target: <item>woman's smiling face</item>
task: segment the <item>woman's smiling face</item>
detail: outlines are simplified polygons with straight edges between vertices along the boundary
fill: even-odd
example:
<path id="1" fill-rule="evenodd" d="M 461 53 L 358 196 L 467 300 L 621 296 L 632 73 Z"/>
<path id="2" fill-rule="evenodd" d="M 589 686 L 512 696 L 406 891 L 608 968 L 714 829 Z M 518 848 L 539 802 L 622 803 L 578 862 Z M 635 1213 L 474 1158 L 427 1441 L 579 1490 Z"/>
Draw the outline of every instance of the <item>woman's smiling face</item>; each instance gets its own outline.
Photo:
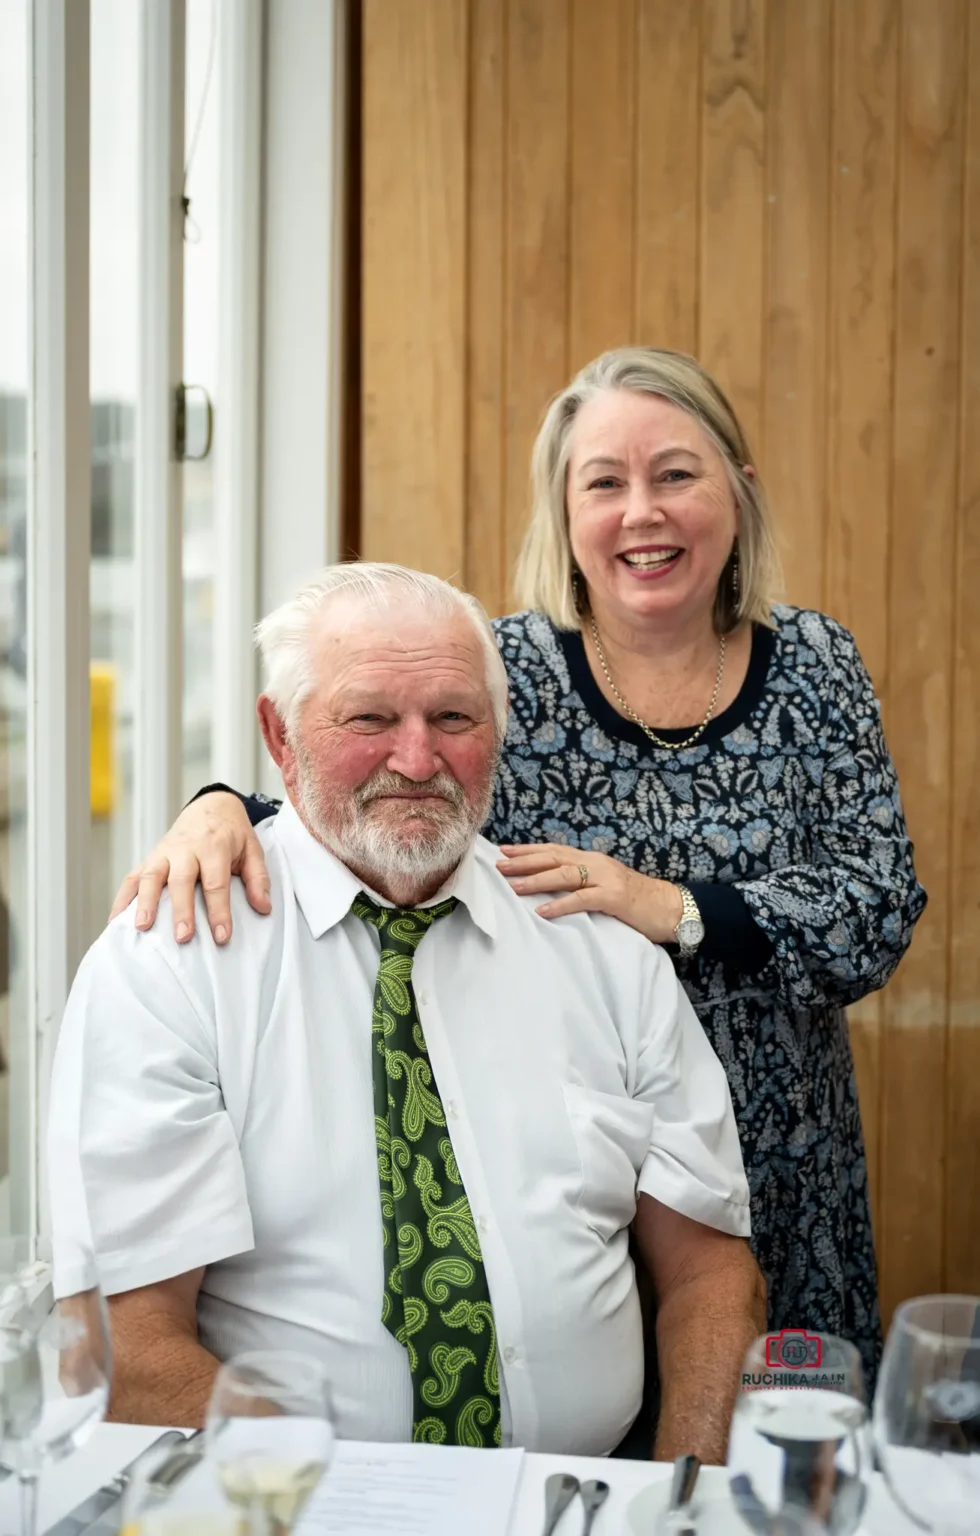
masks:
<path id="1" fill-rule="evenodd" d="M 710 619 L 720 576 L 739 530 L 736 500 L 722 455 L 693 416 L 661 397 L 632 391 L 606 390 L 582 406 L 573 425 L 566 488 L 569 533 L 574 559 L 587 583 L 593 610 L 623 623 L 687 624 L 700 612 Z"/>

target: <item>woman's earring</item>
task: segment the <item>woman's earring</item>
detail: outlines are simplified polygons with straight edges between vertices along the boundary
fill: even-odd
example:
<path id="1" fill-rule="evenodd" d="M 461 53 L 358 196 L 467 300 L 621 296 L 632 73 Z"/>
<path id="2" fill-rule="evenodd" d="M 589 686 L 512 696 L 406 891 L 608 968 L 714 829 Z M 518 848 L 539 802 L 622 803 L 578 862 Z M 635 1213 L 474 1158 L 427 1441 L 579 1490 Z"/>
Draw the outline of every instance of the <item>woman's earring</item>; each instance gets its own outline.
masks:
<path id="1" fill-rule="evenodd" d="M 740 599 L 740 558 L 737 540 L 733 547 L 731 563 L 731 591 L 733 608 L 737 611 Z"/>
<path id="2" fill-rule="evenodd" d="M 581 614 L 584 606 L 584 583 L 580 572 L 576 568 L 572 573 L 571 581 L 573 601 L 574 606 L 577 613 Z"/>

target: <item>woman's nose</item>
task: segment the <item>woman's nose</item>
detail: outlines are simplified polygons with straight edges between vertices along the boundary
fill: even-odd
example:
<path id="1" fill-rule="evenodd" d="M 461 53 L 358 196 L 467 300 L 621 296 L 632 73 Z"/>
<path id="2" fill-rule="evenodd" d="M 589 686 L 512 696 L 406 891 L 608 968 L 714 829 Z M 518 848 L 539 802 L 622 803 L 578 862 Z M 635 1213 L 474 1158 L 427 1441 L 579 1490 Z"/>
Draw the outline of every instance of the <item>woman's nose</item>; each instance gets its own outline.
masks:
<path id="1" fill-rule="evenodd" d="M 630 483 L 627 489 L 627 498 L 623 521 L 627 526 L 645 526 L 656 525 L 662 522 L 664 517 L 663 510 L 659 507 L 655 488 L 646 483 L 638 481 Z"/>

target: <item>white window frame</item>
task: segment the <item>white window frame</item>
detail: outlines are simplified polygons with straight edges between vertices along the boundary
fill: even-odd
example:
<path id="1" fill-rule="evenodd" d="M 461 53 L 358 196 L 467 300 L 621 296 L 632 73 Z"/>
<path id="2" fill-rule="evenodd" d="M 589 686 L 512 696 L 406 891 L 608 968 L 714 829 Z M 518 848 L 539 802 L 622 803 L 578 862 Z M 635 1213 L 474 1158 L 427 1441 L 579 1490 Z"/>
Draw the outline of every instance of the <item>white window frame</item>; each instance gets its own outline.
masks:
<path id="1" fill-rule="evenodd" d="M 90 460 L 89 349 L 89 0 L 33 0 L 30 15 L 30 330 L 27 583 L 28 670 L 28 907 L 29 1080 L 25 1106 L 31 1155 L 28 1168 L 11 1167 L 11 1230 L 34 1237 L 46 1222 L 42 1160 L 51 1059 L 68 990 L 88 943 L 89 815 L 89 660 Z"/>

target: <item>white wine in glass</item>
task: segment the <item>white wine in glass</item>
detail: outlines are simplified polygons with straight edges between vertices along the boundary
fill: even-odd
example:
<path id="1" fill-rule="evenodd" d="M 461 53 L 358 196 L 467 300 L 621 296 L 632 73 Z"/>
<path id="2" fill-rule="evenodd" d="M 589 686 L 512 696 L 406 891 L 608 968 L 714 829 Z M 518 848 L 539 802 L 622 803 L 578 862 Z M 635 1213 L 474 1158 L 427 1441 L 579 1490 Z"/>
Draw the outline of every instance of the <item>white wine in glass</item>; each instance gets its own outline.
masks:
<path id="1" fill-rule="evenodd" d="M 980 1529 L 980 1296 L 937 1295 L 907 1300 L 895 1312 L 888 1335 L 874 1403 L 873 1420 L 875 1442 L 890 1493 L 906 1514 L 933 1536 L 976 1536 Z"/>
<path id="2" fill-rule="evenodd" d="M 218 1372 L 209 1407 L 207 1427 L 209 1453 L 227 1500 L 247 1511 L 253 1536 L 286 1536 L 331 1462 L 334 1438 L 329 1382 L 324 1367 L 309 1357 L 284 1351 L 255 1351 L 227 1361 Z"/>

